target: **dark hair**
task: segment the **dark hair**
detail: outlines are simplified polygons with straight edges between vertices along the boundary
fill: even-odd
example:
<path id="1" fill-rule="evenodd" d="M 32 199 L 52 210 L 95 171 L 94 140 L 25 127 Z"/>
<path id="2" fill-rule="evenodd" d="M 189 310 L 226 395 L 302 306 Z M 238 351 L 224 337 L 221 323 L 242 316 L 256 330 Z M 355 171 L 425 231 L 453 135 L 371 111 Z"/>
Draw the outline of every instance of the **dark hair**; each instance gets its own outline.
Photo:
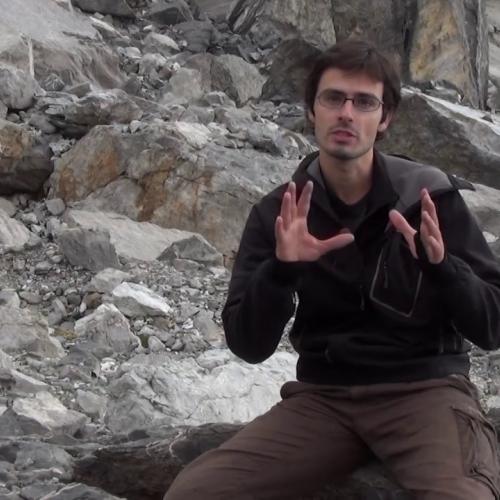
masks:
<path id="1" fill-rule="evenodd" d="M 314 113 L 314 103 L 320 79 L 325 71 L 332 68 L 337 68 L 344 71 L 363 73 L 375 80 L 383 83 L 383 109 L 382 122 L 389 112 L 395 112 L 401 100 L 401 83 L 399 74 L 396 68 L 389 60 L 375 45 L 368 41 L 359 39 L 347 39 L 338 43 L 321 53 L 315 62 L 306 80 L 305 87 L 305 111 Z"/>

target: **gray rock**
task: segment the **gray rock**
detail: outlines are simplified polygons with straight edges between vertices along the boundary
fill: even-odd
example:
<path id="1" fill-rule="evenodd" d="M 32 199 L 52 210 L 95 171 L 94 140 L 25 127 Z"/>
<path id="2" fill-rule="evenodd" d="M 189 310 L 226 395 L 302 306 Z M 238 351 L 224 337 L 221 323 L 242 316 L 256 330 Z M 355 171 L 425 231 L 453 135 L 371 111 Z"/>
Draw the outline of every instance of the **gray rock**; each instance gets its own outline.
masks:
<path id="1" fill-rule="evenodd" d="M 241 58 L 233 55 L 223 55 L 214 58 L 211 69 L 212 83 L 213 90 L 219 90 L 225 93 L 239 105 L 243 105 L 252 99 L 257 99 L 261 96 L 262 90 L 265 80 L 256 67 L 248 63 Z"/>
<path id="2" fill-rule="evenodd" d="M 100 87 L 111 88 L 121 87 L 123 77 L 119 68 L 119 61 L 116 53 L 102 44 L 100 36 L 86 16 L 79 16 L 64 9 L 52 0 L 24 0 L 20 2 L 12 2 L 8 0 L 0 0 L 0 7 L 2 14 L 0 21 L 0 60 L 11 64 L 15 61 L 15 66 L 24 71 L 29 73 L 29 47 L 27 40 L 33 43 L 35 76 L 39 81 L 51 74 L 57 74 L 67 85 L 89 80 Z"/>
<path id="3" fill-rule="evenodd" d="M 324 49 L 334 44 L 336 40 L 334 27 L 332 19 L 332 2 L 328 0 L 317 0 L 313 2 L 306 0 L 288 0 L 285 9 L 281 0 L 254 1 L 250 0 L 238 0 L 235 4 L 228 21 L 233 31 L 244 34 L 249 33 L 258 45 L 262 48 L 273 48 L 283 40 L 289 38 L 299 38 L 319 48 Z"/>
<path id="4" fill-rule="evenodd" d="M 110 236 L 107 231 L 82 228 L 70 228 L 62 229 L 57 235 L 57 241 L 64 255 L 72 265 L 80 266 L 95 272 L 102 270 L 108 267 L 120 268 L 121 266 L 115 249 L 110 240 Z"/>
<path id="5" fill-rule="evenodd" d="M 111 293 L 114 288 L 115 288 L 124 281 L 129 281 L 132 277 L 130 274 L 117 269 L 112 268 L 108 268 L 101 271 L 93 278 L 89 284 L 86 289 L 88 292 Z"/>
<path id="6" fill-rule="evenodd" d="M 203 95 L 202 76 L 200 72 L 194 69 L 180 68 L 170 79 L 168 88 L 173 95 L 177 98 L 174 102 L 182 102 L 182 103 L 195 101 Z M 168 99 L 168 97 L 164 97 L 162 102 L 166 101 L 172 103 L 173 99 Z"/>
<path id="7" fill-rule="evenodd" d="M 10 289 L 4 289 L 0 291 L 0 305 L 7 307 L 20 308 L 20 296 L 14 290 Z"/>
<path id="8" fill-rule="evenodd" d="M 403 94 L 402 104 L 381 146 L 385 151 L 403 154 L 422 162 L 433 164 L 447 171 L 476 182 L 498 188 L 500 187 L 500 143 L 499 139 L 500 129 L 500 122 L 485 120 L 483 112 L 478 111 L 442 100 L 411 90 L 406 90 Z"/>
<path id="9" fill-rule="evenodd" d="M 315 59 L 320 53 L 319 49 L 306 41 L 298 39 L 284 40 L 272 54 L 272 63 L 268 77 L 262 89 L 262 98 L 276 102 L 301 102 L 303 99 L 304 83 L 306 76 L 311 68 Z"/>
<path id="10" fill-rule="evenodd" d="M 59 216 L 63 214 L 66 208 L 65 204 L 63 200 L 59 198 L 52 198 L 54 199 L 45 200 L 45 205 L 47 209 L 51 214 L 55 216 Z"/>
<path id="11" fill-rule="evenodd" d="M 18 110 L 23 110 L 28 108 L 32 105 L 35 93 L 40 89 L 35 79 L 29 74 L 21 70 L 11 66 L 0 64 L 0 99 L 9 109 Z"/>
<path id="12" fill-rule="evenodd" d="M 150 352 L 154 353 L 156 352 L 160 352 L 165 350 L 165 347 L 163 343 L 160 339 L 153 335 L 152 335 L 148 337 L 147 346 Z"/>
<path id="13" fill-rule="evenodd" d="M 112 298 L 113 302 L 120 311 L 128 317 L 145 316 L 168 316 L 172 309 L 165 300 L 160 296 L 156 294 L 144 286 L 132 283 L 124 282 L 116 287 L 112 293 Z"/>
<path id="14" fill-rule="evenodd" d="M 30 353 L 48 357 L 60 357 L 64 352 L 59 342 L 49 336 L 48 326 L 46 322 L 42 317 L 35 314 L 26 309 L 16 309 L 4 306 L 0 308 L 0 348 L 9 353 L 20 353 L 24 350 Z"/>
<path id="15" fill-rule="evenodd" d="M 113 352 L 122 353 L 127 353 L 136 348 L 139 343 L 138 338 L 131 332 L 129 324 L 125 317 L 113 304 L 102 304 L 95 312 L 77 321 L 75 325 L 75 332 L 78 337 L 85 337 L 96 344 L 105 346 L 111 348 Z"/>
<path id="16" fill-rule="evenodd" d="M 76 393 L 76 400 L 82 412 L 92 418 L 96 419 L 100 419 L 104 416 L 107 400 L 107 398 L 100 396 L 89 391 L 85 391 L 78 389 Z"/>
<path id="17" fill-rule="evenodd" d="M 176 30 L 186 43 L 186 49 L 194 53 L 206 52 L 212 44 L 216 43 L 219 38 L 219 34 L 212 24 L 211 22 L 203 21 L 190 21 L 183 23 L 177 24 L 175 28 Z"/>
<path id="18" fill-rule="evenodd" d="M 14 369 L 10 369 L 9 374 L 11 378 L 12 384 L 8 391 L 12 395 L 20 396 L 20 395 L 24 396 L 32 394 L 43 391 L 49 390 L 49 386 L 45 383 L 30 376 L 26 375 L 19 371 Z"/>
<path id="19" fill-rule="evenodd" d="M 0 194 L 13 194 L 17 192 L 37 192 L 52 172 L 53 166 L 47 140 L 40 137 L 23 127 L 0 119 Z"/>
<path id="20" fill-rule="evenodd" d="M 225 345 L 225 341 L 224 332 L 221 326 L 216 323 L 213 318 L 213 313 L 209 311 L 201 310 L 194 316 L 193 321 L 195 327 L 200 333 L 203 339 L 207 341 L 211 346 L 221 347 Z"/>
<path id="21" fill-rule="evenodd" d="M 54 134 L 58 130 L 56 126 L 52 124 L 47 116 L 35 113 L 30 116 L 28 123 L 29 125 L 39 130 L 45 134 Z"/>
<path id="22" fill-rule="evenodd" d="M 73 459 L 71 455 L 58 446 L 47 443 L 39 442 L 26 442 L 21 444 L 17 453 L 15 463 L 16 467 L 20 470 L 24 470 L 47 469 L 54 468 L 58 469 L 58 477 L 62 480 L 70 480 L 73 473 Z"/>
<path id="23" fill-rule="evenodd" d="M 30 231 L 21 223 L 10 217 L 0 209 L 0 248 L 4 250 L 14 250 L 19 251 L 23 249 L 32 237 Z"/>
<path id="24" fill-rule="evenodd" d="M 149 33 L 144 40 L 144 48 L 146 52 L 153 53 L 159 53 L 163 55 L 170 55 L 179 52 L 179 47 L 175 41 L 171 38 L 169 36 L 158 33 Z"/>
<path id="25" fill-rule="evenodd" d="M 51 73 L 44 78 L 40 83 L 40 85 L 44 90 L 49 91 L 61 91 L 65 88 L 65 84 L 63 80 L 57 75 L 53 73 Z"/>
<path id="26" fill-rule="evenodd" d="M 98 12 L 103 14 L 107 14 L 120 17 L 135 18 L 135 13 L 129 6 L 126 0 L 71 0 L 74 5 L 87 12 Z"/>
<path id="27" fill-rule="evenodd" d="M 159 0 L 149 9 L 148 16 L 149 18 L 157 23 L 167 25 L 174 25 L 183 22 L 193 20 L 193 17 L 188 5 L 184 0 L 173 0 L 167 1 L 163 0 Z"/>
<path id="28" fill-rule="evenodd" d="M 37 425 L 46 432 L 51 432 L 55 434 L 67 433 L 72 435 L 82 428 L 87 420 L 86 416 L 75 411 L 67 409 L 60 401 L 48 392 L 41 392 L 30 398 L 19 398 L 14 401 L 12 407 L 12 411 L 18 418 L 28 422 L 30 421 Z"/>
<path id="29" fill-rule="evenodd" d="M 0 368 L 5 370 L 9 370 L 14 368 L 12 357 L 0 349 Z"/>
<path id="30" fill-rule="evenodd" d="M 93 88 L 90 82 L 82 82 L 84 83 L 79 83 L 74 85 L 68 86 L 65 89 L 66 92 L 75 96 L 79 98 L 82 98 L 92 92 Z"/>
<path id="31" fill-rule="evenodd" d="M 0 101 L 0 120 L 4 120 L 7 116 L 8 112 L 8 108 L 7 107 L 4 103 Z"/>
<path id="32" fill-rule="evenodd" d="M 206 16 L 211 19 L 218 22 L 225 20 L 230 12 L 234 4 L 234 0 L 191 0 L 191 4 L 197 17 Z"/>
<path id="33" fill-rule="evenodd" d="M 88 486 L 84 484 L 73 483 L 68 485 L 67 485 L 57 491 L 57 493 L 51 493 L 48 495 L 41 498 L 40 500 L 79 500 L 83 499 L 88 500 L 125 500 L 124 498 L 111 495 L 98 488 Z"/>
<path id="34" fill-rule="evenodd" d="M 66 215 L 66 220 L 72 225 L 78 226 L 83 229 L 109 232 L 111 243 L 116 250 L 117 254 L 123 257 L 147 261 L 156 260 L 164 250 L 177 241 L 193 236 L 190 232 L 173 229 L 166 229 L 147 222 L 137 222 L 116 214 L 81 210 L 69 210 Z"/>
<path id="35" fill-rule="evenodd" d="M 158 260 L 163 260 L 171 262 L 175 259 L 187 259 L 202 263 L 206 265 L 223 265 L 223 255 L 215 249 L 206 239 L 199 235 L 193 235 L 189 237 L 175 242 L 158 257 Z"/>

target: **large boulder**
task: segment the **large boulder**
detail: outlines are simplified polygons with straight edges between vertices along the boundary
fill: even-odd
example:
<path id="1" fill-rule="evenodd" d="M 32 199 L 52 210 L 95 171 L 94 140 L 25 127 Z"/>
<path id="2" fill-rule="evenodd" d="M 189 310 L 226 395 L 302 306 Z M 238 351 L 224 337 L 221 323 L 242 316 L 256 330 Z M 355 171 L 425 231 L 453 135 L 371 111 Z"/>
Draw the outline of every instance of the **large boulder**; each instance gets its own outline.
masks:
<path id="1" fill-rule="evenodd" d="M 73 5 L 87 12 L 98 12 L 102 14 L 107 14 L 120 17 L 134 18 L 135 14 L 128 4 L 126 0 L 72 0 Z"/>
<path id="2" fill-rule="evenodd" d="M 89 81 L 99 87 L 108 88 L 122 87 L 123 79 L 119 66 L 118 56 L 103 44 L 100 36 L 87 17 L 70 12 L 52 0 L 26 0 L 15 2 L 8 0 L 0 0 L 0 60 L 15 66 L 27 72 L 30 70 L 30 46 L 32 46 L 35 78 L 40 81 L 52 73 L 57 74 L 67 85 Z"/>
<path id="3" fill-rule="evenodd" d="M 273 48 L 283 40 L 289 38 L 299 38 L 321 49 L 326 48 L 335 43 L 335 31 L 332 19 L 331 1 L 327 0 L 317 0 L 313 2 L 306 0 L 288 0 L 285 9 L 282 0 L 265 1 L 261 0 L 238 0 L 235 5 L 229 17 L 229 23 L 233 31 L 244 34 L 249 33 L 256 43 L 262 48 Z"/>
<path id="4" fill-rule="evenodd" d="M 32 76 L 24 71 L 8 65 L 0 64 L 0 101 L 8 108 L 14 110 L 24 110 L 32 105 L 35 94 L 39 88 L 37 83 Z"/>
<path id="5" fill-rule="evenodd" d="M 486 5 L 488 22 L 489 42 L 489 60 L 490 64 L 489 69 L 489 74 L 493 89 L 491 93 L 489 105 L 491 109 L 500 110 L 500 4 L 494 0 L 486 0 Z"/>
<path id="6" fill-rule="evenodd" d="M 173 228 L 200 233 L 222 253 L 229 257 L 236 250 L 244 223 L 252 205 L 264 194 L 291 176 L 297 165 L 297 159 L 290 160 L 251 149 L 235 149 L 224 146 L 226 139 L 215 129 L 192 127 L 188 124 L 160 122 L 145 126 L 133 134 L 120 132 L 111 126 L 97 126 L 57 163 L 51 182 L 52 196 L 59 197 L 68 202 L 82 200 L 81 206 L 95 206 L 96 200 L 106 196 L 116 200 L 117 196 L 111 194 L 115 188 L 122 189 L 117 181 L 118 176 L 125 177 L 137 187 L 136 196 L 119 202 L 114 209 L 105 199 L 101 201 L 111 211 L 131 214 L 136 213 L 136 220 L 151 222 L 165 228 Z M 257 137 L 252 137 L 257 145 Z"/>
<path id="7" fill-rule="evenodd" d="M 484 108 L 487 95 L 488 63 L 488 49 L 485 7 L 483 1 L 458 2 L 451 0 L 376 0 L 368 3 L 363 0 L 352 0 L 348 2 L 341 0 L 332 0 L 332 6 L 336 35 L 339 40 L 354 36 L 360 36 L 372 40 L 393 58 L 400 68 L 405 81 L 425 86 L 430 82 L 443 81 L 454 87 L 462 94 L 464 102 Z"/>
<path id="8" fill-rule="evenodd" d="M 6 195 L 18 192 L 38 192 L 53 170 L 53 166 L 48 141 L 27 128 L 4 120 L 0 120 L 0 194 Z"/>
<path id="9" fill-rule="evenodd" d="M 381 146 L 385 151 L 406 155 L 418 161 L 433 164 L 449 172 L 466 178 L 471 181 L 500 189 L 500 123 L 490 116 L 481 111 L 475 110 L 412 90 L 405 90 L 400 108 Z"/>

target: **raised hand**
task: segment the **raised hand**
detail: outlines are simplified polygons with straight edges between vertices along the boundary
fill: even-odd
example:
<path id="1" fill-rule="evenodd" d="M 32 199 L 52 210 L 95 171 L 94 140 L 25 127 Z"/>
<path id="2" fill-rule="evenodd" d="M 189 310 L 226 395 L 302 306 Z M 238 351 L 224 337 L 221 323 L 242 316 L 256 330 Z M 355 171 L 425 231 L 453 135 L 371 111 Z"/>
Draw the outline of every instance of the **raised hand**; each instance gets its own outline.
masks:
<path id="1" fill-rule="evenodd" d="M 421 191 L 421 214 L 420 237 L 428 259 L 433 264 L 438 264 L 443 261 L 445 254 L 445 248 L 441 232 L 439 226 L 439 222 L 435 205 L 430 196 L 426 188 Z M 414 238 L 416 231 L 396 209 L 389 212 L 389 219 L 397 231 L 403 235 L 408 245 L 413 256 L 418 259 Z"/>
<path id="2" fill-rule="evenodd" d="M 349 232 L 344 232 L 325 240 L 320 240 L 311 235 L 308 229 L 307 220 L 313 188 L 313 181 L 308 181 L 305 186 L 298 201 L 296 199 L 296 186 L 294 182 L 290 182 L 282 200 L 281 211 L 275 222 L 276 250 L 276 256 L 279 260 L 287 262 L 308 261 L 316 261 L 324 254 L 332 250 L 346 246 L 354 241 L 354 235 Z"/>

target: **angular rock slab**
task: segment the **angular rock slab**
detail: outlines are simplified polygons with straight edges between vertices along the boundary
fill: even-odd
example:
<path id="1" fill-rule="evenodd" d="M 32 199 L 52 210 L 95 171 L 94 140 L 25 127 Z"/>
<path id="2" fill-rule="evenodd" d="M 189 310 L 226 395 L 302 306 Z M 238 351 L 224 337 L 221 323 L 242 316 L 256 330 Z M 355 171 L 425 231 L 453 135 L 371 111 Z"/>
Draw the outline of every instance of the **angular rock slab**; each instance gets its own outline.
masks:
<path id="1" fill-rule="evenodd" d="M 73 5 L 87 12 L 98 12 L 105 15 L 108 14 L 114 16 L 131 18 L 135 18 L 135 12 L 131 9 L 126 0 L 72 0 Z"/>
<path id="2" fill-rule="evenodd" d="M 108 88 L 120 88 L 123 82 L 123 76 L 119 68 L 118 56 L 102 44 L 98 33 L 93 27 L 87 16 L 83 16 L 70 12 L 52 0 L 26 0 L 14 2 L 7 0 L 0 0 L 0 61 L 5 61 L 29 73 L 30 48 L 28 44 L 32 43 L 35 74 L 36 80 L 42 80 L 52 73 L 56 74 L 68 85 L 89 81 L 99 87 Z"/>
<path id="3" fill-rule="evenodd" d="M 500 122 L 480 111 L 426 95 L 419 92 L 407 89 L 403 93 L 403 100 L 394 120 L 388 131 L 387 136 L 381 144 L 384 151 L 406 155 L 418 161 L 435 165 L 446 171 L 475 182 L 500 189 Z"/>
<path id="4" fill-rule="evenodd" d="M 0 119 L 0 194 L 8 195 L 18 192 L 36 192 L 40 190 L 43 184 L 53 171 L 53 163 L 51 159 L 51 154 L 47 141 L 25 127 Z"/>

